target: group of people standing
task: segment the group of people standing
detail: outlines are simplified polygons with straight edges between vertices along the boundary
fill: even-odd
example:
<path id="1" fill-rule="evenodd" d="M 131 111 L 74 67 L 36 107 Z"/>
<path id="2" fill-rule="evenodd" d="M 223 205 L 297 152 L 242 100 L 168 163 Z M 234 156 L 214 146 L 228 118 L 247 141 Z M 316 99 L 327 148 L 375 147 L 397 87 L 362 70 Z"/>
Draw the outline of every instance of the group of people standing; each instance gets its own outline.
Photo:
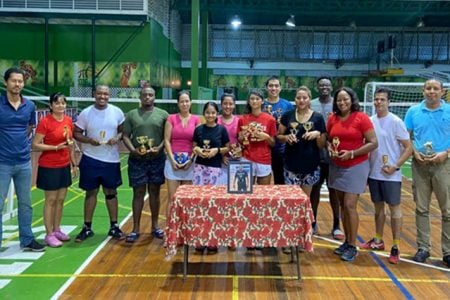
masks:
<path id="1" fill-rule="evenodd" d="M 251 162 L 254 182 L 261 185 L 270 184 L 273 176 L 275 184 L 299 185 L 311 199 L 314 216 L 313 231 L 318 234 L 317 215 L 321 187 L 326 180 L 333 215 L 332 238 L 345 241 L 334 252 L 346 261 L 353 261 L 358 254 L 356 242 L 359 220 L 357 210 L 358 198 L 368 183 L 375 210 L 375 236 L 359 246 L 364 249 L 383 250 L 385 245 L 382 238 L 385 219 L 385 201 L 390 208 L 393 239 L 389 262 L 398 264 L 401 226 L 401 166 L 413 153 L 412 170 L 418 241 L 418 251 L 413 259 L 422 263 L 429 257 L 430 245 L 429 209 L 432 191 L 436 194 L 442 213 L 442 247 L 444 264 L 450 265 L 450 204 L 449 199 L 450 105 L 440 98 L 445 93 L 441 82 L 431 79 L 424 84 L 424 100 L 407 111 L 405 122 L 389 111 L 390 90 L 380 89 L 375 92 L 375 115 L 370 118 L 361 111 L 356 93 L 348 87 L 339 88 L 332 97 L 332 84 L 329 76 L 317 79 L 318 98 L 313 100 L 310 89 L 304 85 L 298 88 L 295 95 L 295 105 L 280 97 L 281 85 L 279 78 L 273 75 L 266 82 L 267 99 L 258 91 L 251 91 L 247 99 L 246 110 L 242 116 L 234 115 L 236 100 L 233 94 L 223 94 L 219 106 L 214 102 L 205 103 L 203 110 L 203 122 L 199 116 L 191 114 L 191 100 L 189 92 L 181 91 L 177 97 L 178 113 L 170 114 L 155 106 L 155 90 L 147 86 L 141 90 L 139 107 L 125 114 L 117 107 L 109 103 L 109 87 L 98 85 L 94 93 L 95 102 L 81 112 L 75 123 L 64 114 L 66 100 L 63 94 L 52 94 L 49 103 L 51 113 L 39 122 L 31 147 L 42 152 L 38 164 L 37 187 L 45 191 L 44 221 L 47 234 L 44 241 L 49 247 L 58 247 L 71 238 L 60 229 L 63 204 L 72 176 L 80 173 L 79 187 L 85 190 L 84 225 L 74 241 L 81 242 L 94 235 L 92 221 L 99 190 L 101 185 L 110 218 L 109 236 L 132 243 L 140 237 L 140 224 L 145 195 L 148 194 L 151 216 L 151 235 L 156 238 L 164 239 L 164 231 L 158 227 L 160 204 L 160 187 L 167 179 L 168 201 L 172 200 L 178 186 L 182 184 L 211 185 L 227 183 L 226 166 L 231 158 Z M 34 104 L 21 96 L 24 74 L 20 69 L 12 68 L 5 72 L 6 95 L 0 98 L 0 174 L 1 210 L 11 178 L 14 182 L 18 199 L 20 244 L 23 248 L 42 252 L 46 247 L 35 240 L 31 231 L 31 204 L 30 197 L 31 175 L 29 134 L 35 123 Z M 129 185 L 133 188 L 133 230 L 125 236 L 117 224 L 118 210 L 117 188 L 122 184 L 118 143 L 121 139 L 129 151 L 128 164 Z M 74 154 L 75 141 L 81 144 L 82 156 L 79 163 Z M 209 247 L 207 252 L 216 252 L 218 247 Z M 343 231 L 339 228 L 342 217 Z"/>

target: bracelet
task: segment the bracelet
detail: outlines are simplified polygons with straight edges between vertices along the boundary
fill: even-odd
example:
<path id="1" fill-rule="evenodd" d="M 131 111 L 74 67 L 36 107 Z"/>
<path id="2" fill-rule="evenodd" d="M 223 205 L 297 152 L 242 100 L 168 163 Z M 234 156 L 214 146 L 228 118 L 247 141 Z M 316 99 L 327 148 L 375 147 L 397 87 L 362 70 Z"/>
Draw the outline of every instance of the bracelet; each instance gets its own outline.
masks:
<path id="1" fill-rule="evenodd" d="M 354 159 L 354 150 L 351 150 L 351 155 L 350 159 Z"/>

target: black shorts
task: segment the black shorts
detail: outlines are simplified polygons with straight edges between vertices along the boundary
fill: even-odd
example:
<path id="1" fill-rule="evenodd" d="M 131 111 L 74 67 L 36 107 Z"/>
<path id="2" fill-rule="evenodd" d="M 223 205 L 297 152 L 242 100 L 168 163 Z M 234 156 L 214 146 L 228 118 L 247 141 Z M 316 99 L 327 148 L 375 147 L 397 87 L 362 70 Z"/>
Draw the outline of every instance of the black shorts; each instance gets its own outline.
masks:
<path id="1" fill-rule="evenodd" d="M 47 191 L 52 191 L 57 190 L 71 186 L 72 182 L 71 174 L 70 165 L 65 167 L 55 168 L 48 168 L 39 166 L 38 168 L 36 186 L 40 189 Z"/>
<path id="2" fill-rule="evenodd" d="M 121 185 L 122 183 L 120 164 L 120 162 L 117 163 L 103 162 L 85 155 L 83 155 L 80 162 L 79 167 L 80 176 L 79 185 L 80 188 L 86 191 L 97 189 L 101 185 L 105 188 L 111 189 L 115 189 Z"/>
<path id="3" fill-rule="evenodd" d="M 136 187 L 149 184 L 152 185 L 162 185 L 165 181 L 164 171 L 165 163 L 166 158 L 164 154 L 160 156 L 150 160 L 138 159 L 129 158 L 128 163 L 128 169 L 129 185 L 132 187 Z"/>
<path id="4" fill-rule="evenodd" d="M 368 184 L 371 196 L 372 202 L 385 202 L 391 205 L 399 205 L 401 197 L 401 182 L 387 181 L 377 180 L 369 178 L 368 180 Z"/>

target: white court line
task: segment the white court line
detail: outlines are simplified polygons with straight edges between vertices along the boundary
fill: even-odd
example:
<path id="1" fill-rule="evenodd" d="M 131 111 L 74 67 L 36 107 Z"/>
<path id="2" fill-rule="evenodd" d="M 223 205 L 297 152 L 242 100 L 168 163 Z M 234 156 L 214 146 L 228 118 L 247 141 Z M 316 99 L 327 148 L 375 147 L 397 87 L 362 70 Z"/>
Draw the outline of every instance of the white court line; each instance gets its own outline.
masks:
<path id="1" fill-rule="evenodd" d="M 409 263 L 422 266 L 425 267 L 442 271 L 446 272 L 450 272 L 449 268 L 440 267 L 428 264 L 422 263 L 417 262 L 410 259 L 407 259 L 400 257 L 400 260 Z M 327 238 L 322 236 L 314 235 L 314 237 L 337 245 L 343 244 L 342 243 L 333 239 Z M 366 252 L 371 252 L 377 255 L 385 257 L 389 257 L 389 255 L 384 252 L 376 251 L 368 251 Z"/>
<path id="2" fill-rule="evenodd" d="M 108 236 L 94 251 L 85 261 L 74 273 L 63 285 L 51 298 L 51 300 L 57 300 L 73 282 L 78 276 L 90 263 L 112 238 L 112 237 Z M 120 228 L 121 227 L 132 217 L 132 212 L 130 212 L 124 219 L 120 224 Z M 147 199 L 148 195 L 146 195 Z M 144 201 L 146 200 L 145 198 Z"/>

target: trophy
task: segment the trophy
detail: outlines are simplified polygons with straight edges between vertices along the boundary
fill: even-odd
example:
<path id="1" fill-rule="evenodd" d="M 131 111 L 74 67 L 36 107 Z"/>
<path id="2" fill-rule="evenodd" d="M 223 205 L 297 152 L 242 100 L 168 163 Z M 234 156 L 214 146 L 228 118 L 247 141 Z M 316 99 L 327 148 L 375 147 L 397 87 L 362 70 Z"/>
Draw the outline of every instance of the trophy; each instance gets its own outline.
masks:
<path id="1" fill-rule="evenodd" d="M 310 121 L 303 123 L 303 127 L 305 130 L 307 134 L 313 127 L 313 123 Z"/>
<path id="2" fill-rule="evenodd" d="M 203 142 L 203 148 L 202 152 L 207 153 L 210 151 L 210 140 L 208 139 L 204 139 Z"/>
<path id="3" fill-rule="evenodd" d="M 248 132 L 248 127 L 246 124 L 245 126 L 241 126 L 241 130 L 243 131 L 243 141 L 242 143 L 245 147 L 245 145 L 249 145 Z"/>
<path id="4" fill-rule="evenodd" d="M 106 135 L 106 131 L 102 130 L 99 133 L 100 140 L 99 143 L 101 144 L 105 144 L 108 142 L 105 139 Z"/>
<path id="5" fill-rule="evenodd" d="M 270 104 L 266 106 L 266 109 L 265 109 L 267 113 L 272 115 L 272 104 L 271 106 Z"/>
<path id="6" fill-rule="evenodd" d="M 68 145 L 72 145 L 73 144 L 73 140 L 71 138 L 69 129 L 67 125 L 64 126 L 64 131 L 63 136 L 64 136 L 66 140 L 66 144 Z"/>
<path id="7" fill-rule="evenodd" d="M 250 134 L 250 140 L 254 142 L 257 142 L 258 140 L 259 132 L 260 134 L 263 130 L 261 124 L 260 124 L 256 122 L 251 122 L 249 125 L 248 130 Z"/>
<path id="8" fill-rule="evenodd" d="M 183 152 L 177 152 L 179 153 L 174 153 L 174 157 L 175 161 L 179 164 L 183 164 L 187 162 L 188 161 L 188 157 L 187 153 Z"/>
<path id="9" fill-rule="evenodd" d="M 389 156 L 387 155 L 382 155 L 382 160 L 383 166 L 387 166 L 389 161 Z"/>
<path id="10" fill-rule="evenodd" d="M 338 149 L 340 142 L 339 138 L 338 137 L 334 137 L 332 140 L 332 150 L 330 152 L 330 156 L 333 157 L 337 157 L 339 155 L 339 151 Z"/>
<path id="11" fill-rule="evenodd" d="M 149 149 L 152 149 L 154 145 L 154 139 L 153 138 L 149 138 L 148 141 L 148 145 Z"/>
<path id="12" fill-rule="evenodd" d="M 423 154 L 427 157 L 433 156 L 435 153 L 434 148 L 433 150 L 433 145 L 431 141 L 427 141 L 427 142 L 423 144 L 425 152 Z"/>
<path id="13" fill-rule="evenodd" d="M 239 144 L 234 144 L 234 143 L 230 145 L 230 150 L 229 154 L 232 159 L 237 159 L 241 157 L 242 157 L 242 150 Z"/>
<path id="14" fill-rule="evenodd" d="M 298 130 L 297 128 L 299 124 L 298 122 L 290 122 L 290 128 L 291 126 L 290 130 L 291 134 L 293 134 L 294 135 L 296 140 L 297 140 L 297 136 Z"/>
<path id="15" fill-rule="evenodd" d="M 148 136 L 138 136 L 137 135 L 136 140 L 140 145 L 137 150 L 139 153 L 143 154 L 147 153 L 146 143 L 147 144 L 149 143 L 149 139 Z"/>

